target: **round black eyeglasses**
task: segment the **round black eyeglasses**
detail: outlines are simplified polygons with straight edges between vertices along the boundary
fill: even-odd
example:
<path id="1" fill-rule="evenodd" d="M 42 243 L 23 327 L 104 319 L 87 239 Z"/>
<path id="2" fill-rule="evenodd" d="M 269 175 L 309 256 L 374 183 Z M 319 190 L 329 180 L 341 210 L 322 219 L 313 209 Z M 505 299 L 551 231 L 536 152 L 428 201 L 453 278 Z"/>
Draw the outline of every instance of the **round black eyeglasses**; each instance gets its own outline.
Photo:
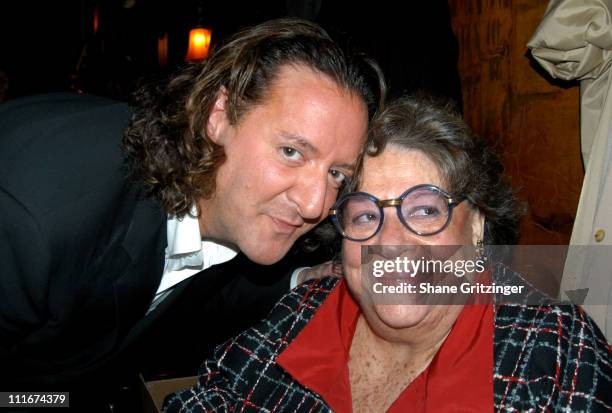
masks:
<path id="1" fill-rule="evenodd" d="M 360 242 L 368 240 L 377 234 L 384 224 L 384 207 L 395 207 L 399 220 L 410 231 L 420 236 L 431 236 L 439 233 L 447 227 L 451 220 L 453 208 L 465 200 L 454 198 L 446 192 L 434 185 L 422 184 L 408 189 L 399 197 L 394 199 L 380 200 L 371 194 L 363 192 L 355 192 L 347 194 L 338 199 L 331 209 L 329 214 L 339 232 L 347 239 Z"/>

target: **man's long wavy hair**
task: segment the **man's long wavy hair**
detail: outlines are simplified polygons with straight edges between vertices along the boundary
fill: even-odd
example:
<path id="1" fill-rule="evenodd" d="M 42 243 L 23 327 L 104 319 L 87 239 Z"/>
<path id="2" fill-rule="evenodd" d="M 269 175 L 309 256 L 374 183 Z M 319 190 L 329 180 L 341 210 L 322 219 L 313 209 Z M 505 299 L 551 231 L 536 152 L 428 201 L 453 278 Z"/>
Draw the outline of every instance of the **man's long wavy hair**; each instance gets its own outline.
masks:
<path id="1" fill-rule="evenodd" d="M 327 76 L 344 89 L 361 98 L 367 104 L 370 119 L 384 100 L 385 85 L 380 69 L 375 62 L 360 54 L 349 54 L 330 38 L 324 30 L 315 24 L 297 19 L 279 19 L 266 22 L 238 33 L 203 62 L 186 66 L 165 82 L 145 85 L 134 94 L 132 119 L 124 134 L 123 145 L 133 177 L 143 182 L 148 193 L 159 200 L 167 213 L 182 216 L 190 211 L 191 207 L 197 199 L 210 197 L 215 191 L 216 172 L 224 159 L 224 151 L 207 136 L 206 127 L 209 116 L 221 89 L 224 88 L 227 94 L 226 112 L 230 123 L 235 126 L 250 107 L 262 102 L 280 68 L 285 65 L 302 65 Z"/>

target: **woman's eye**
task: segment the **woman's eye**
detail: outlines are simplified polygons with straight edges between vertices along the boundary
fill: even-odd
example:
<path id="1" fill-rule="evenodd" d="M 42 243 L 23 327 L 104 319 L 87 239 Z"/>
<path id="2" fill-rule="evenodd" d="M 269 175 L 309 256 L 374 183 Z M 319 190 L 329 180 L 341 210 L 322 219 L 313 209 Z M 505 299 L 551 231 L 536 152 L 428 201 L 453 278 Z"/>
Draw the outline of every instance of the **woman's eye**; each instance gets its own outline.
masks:
<path id="1" fill-rule="evenodd" d="M 412 217 L 429 217 L 436 216 L 440 214 L 440 212 L 436 207 L 432 206 L 419 206 L 421 207 L 416 207 L 411 210 L 409 216 Z"/>
<path id="2" fill-rule="evenodd" d="M 294 161 L 300 160 L 302 158 L 302 154 L 297 150 L 293 148 L 289 147 L 283 147 L 281 148 L 282 154 L 283 156 L 288 159 Z"/>
<path id="3" fill-rule="evenodd" d="M 333 169 L 329 171 L 335 184 L 339 187 L 348 180 L 346 174 L 334 169 Z"/>
<path id="4" fill-rule="evenodd" d="M 351 220 L 351 222 L 355 225 L 363 225 L 378 221 L 378 216 L 376 213 L 366 212 L 362 212 L 364 213 L 356 214 Z"/>

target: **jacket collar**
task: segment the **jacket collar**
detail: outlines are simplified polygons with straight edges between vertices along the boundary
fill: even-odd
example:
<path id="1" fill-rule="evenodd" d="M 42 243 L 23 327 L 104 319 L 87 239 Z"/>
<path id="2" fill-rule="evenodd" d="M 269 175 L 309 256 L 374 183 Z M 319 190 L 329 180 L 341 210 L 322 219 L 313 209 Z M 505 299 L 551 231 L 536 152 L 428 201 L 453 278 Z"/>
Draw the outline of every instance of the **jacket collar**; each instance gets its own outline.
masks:
<path id="1" fill-rule="evenodd" d="M 136 260 L 140 257 L 143 247 L 154 237 L 160 241 L 164 240 L 166 228 L 164 226 L 166 219 L 166 215 L 161 206 L 158 202 L 151 198 L 147 198 L 139 191 L 134 190 L 132 195 L 135 199 L 131 218 L 130 218 L 125 237 L 122 244 L 132 261 Z M 161 269 L 163 269 L 163 260 L 159 267 L 159 274 L 161 277 Z M 162 247 L 162 253 L 159 259 L 163 259 L 163 244 Z"/>

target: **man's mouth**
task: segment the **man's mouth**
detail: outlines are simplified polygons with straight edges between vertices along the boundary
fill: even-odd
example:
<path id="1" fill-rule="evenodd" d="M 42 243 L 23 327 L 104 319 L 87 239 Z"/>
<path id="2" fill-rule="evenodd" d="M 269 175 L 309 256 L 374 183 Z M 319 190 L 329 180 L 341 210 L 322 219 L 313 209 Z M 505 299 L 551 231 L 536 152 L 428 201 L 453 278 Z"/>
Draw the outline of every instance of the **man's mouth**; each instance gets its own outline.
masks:
<path id="1" fill-rule="evenodd" d="M 276 231 L 282 234 L 291 235 L 303 225 L 303 222 L 293 221 L 275 217 L 270 216 L 270 218 L 274 224 Z"/>

